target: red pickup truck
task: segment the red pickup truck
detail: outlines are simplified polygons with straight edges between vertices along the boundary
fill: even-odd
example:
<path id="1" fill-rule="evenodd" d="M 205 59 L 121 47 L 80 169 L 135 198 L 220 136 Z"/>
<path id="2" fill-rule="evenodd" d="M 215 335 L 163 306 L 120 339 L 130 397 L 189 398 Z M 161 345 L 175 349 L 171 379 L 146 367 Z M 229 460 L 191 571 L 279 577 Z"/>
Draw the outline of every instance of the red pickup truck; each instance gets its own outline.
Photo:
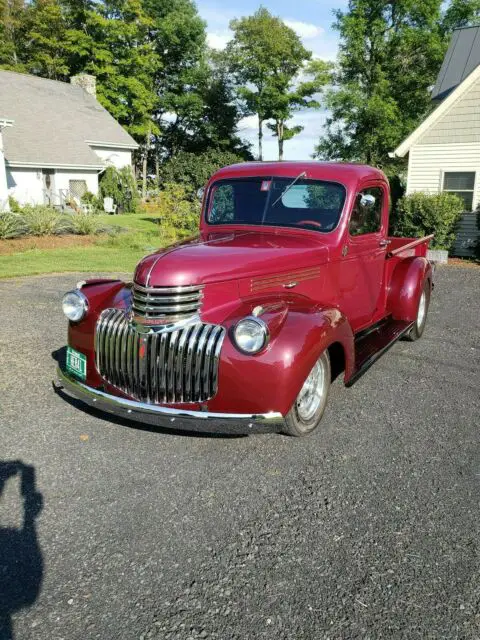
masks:
<path id="1" fill-rule="evenodd" d="M 400 337 L 415 340 L 423 334 L 431 295 L 433 270 L 426 256 L 430 237 L 419 239 L 388 237 L 389 185 L 382 171 L 363 165 L 305 162 L 247 163 L 222 168 L 211 178 L 204 193 L 199 236 L 143 258 L 136 268 L 132 284 L 113 280 L 88 280 L 64 296 L 63 311 L 70 320 L 66 364 L 58 370 L 59 389 L 99 409 L 150 424 L 213 431 L 281 430 L 296 437 L 311 433 L 320 422 L 326 406 L 331 380 L 343 371 L 345 384 L 350 387 Z"/>

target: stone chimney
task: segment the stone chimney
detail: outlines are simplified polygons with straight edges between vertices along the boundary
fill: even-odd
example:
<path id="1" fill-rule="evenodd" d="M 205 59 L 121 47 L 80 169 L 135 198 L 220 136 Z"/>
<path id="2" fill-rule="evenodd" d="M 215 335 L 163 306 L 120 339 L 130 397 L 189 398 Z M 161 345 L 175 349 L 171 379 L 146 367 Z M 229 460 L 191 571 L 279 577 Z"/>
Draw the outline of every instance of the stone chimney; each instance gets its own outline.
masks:
<path id="1" fill-rule="evenodd" d="M 96 98 L 96 77 L 92 75 L 82 73 L 77 75 L 70 78 L 70 82 L 72 85 L 79 86 L 85 90 L 89 94 Z"/>

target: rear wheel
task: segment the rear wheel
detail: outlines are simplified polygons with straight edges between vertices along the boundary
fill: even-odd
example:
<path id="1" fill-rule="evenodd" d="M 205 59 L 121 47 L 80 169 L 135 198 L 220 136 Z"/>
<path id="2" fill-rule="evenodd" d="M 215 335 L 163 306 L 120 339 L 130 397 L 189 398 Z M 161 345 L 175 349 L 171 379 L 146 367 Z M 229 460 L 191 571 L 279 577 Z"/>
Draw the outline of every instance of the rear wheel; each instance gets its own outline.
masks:
<path id="1" fill-rule="evenodd" d="M 299 437 L 307 435 L 314 431 L 319 424 L 321 420 L 326 407 L 331 380 L 331 369 L 328 351 L 325 351 L 317 361 L 306 379 L 291 409 L 285 419 L 285 423 L 284 432 L 289 435 Z"/>
<path id="2" fill-rule="evenodd" d="M 407 334 L 406 339 L 410 341 L 414 341 L 420 338 L 423 334 L 426 323 L 430 299 L 430 285 L 428 281 L 426 281 L 422 292 L 420 298 L 417 312 L 417 316 L 414 325 L 409 333 Z"/>

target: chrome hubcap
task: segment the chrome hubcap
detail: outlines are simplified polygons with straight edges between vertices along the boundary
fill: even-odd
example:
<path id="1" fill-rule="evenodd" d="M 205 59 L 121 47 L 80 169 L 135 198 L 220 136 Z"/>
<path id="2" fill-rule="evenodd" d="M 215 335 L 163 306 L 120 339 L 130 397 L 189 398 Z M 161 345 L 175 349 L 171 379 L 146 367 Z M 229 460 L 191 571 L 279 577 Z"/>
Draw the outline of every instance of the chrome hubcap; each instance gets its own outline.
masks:
<path id="1" fill-rule="evenodd" d="M 423 291 L 420 299 L 417 317 L 417 328 L 422 328 L 426 313 L 426 296 L 425 291 Z"/>
<path id="2" fill-rule="evenodd" d="M 322 404 L 324 398 L 326 384 L 324 367 L 319 360 L 313 368 L 306 380 L 301 390 L 296 402 L 297 413 L 300 419 L 305 422 L 310 421 L 314 416 Z"/>

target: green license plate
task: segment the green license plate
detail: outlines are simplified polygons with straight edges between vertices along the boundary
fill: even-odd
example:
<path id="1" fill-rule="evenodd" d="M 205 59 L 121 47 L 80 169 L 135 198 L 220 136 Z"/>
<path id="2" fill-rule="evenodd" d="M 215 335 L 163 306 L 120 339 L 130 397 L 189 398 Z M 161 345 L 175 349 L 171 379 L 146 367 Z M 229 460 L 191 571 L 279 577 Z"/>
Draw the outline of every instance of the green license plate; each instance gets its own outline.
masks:
<path id="1" fill-rule="evenodd" d="M 86 380 L 86 371 L 87 359 L 85 355 L 67 346 L 66 363 L 66 368 L 68 372 L 74 375 L 82 380 Z"/>

